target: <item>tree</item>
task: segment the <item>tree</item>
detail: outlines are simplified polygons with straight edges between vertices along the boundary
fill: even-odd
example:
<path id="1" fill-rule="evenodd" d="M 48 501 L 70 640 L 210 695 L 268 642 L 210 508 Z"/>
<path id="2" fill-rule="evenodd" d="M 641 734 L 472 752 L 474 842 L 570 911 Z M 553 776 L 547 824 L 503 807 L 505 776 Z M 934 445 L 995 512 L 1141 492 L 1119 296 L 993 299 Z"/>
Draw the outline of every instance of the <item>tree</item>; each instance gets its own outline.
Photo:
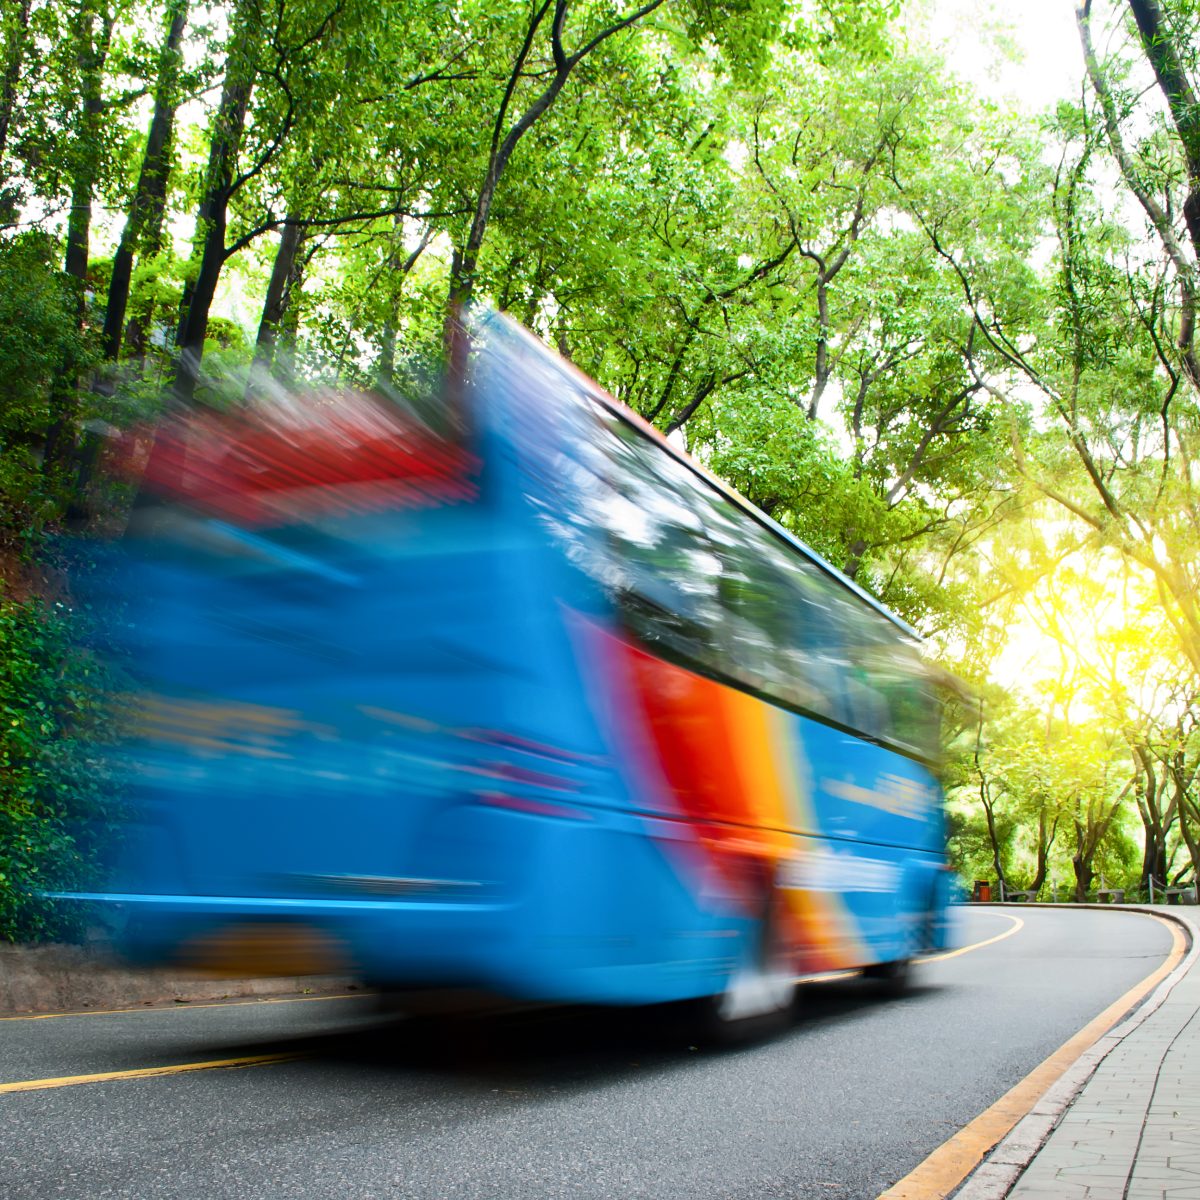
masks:
<path id="1" fill-rule="evenodd" d="M 171 161 L 171 146 L 177 104 L 181 61 L 181 47 L 188 9 L 188 0 L 169 0 L 164 38 L 159 58 L 154 95 L 154 108 L 135 192 L 130 203 L 127 219 L 114 257 L 102 331 L 102 348 L 105 359 L 115 360 L 119 355 L 135 255 L 152 258 L 163 249 L 163 226 Z M 135 330 L 131 339 L 137 345 L 141 340 L 140 332 Z"/>
<path id="2" fill-rule="evenodd" d="M 0 183 L 7 184 L 6 158 L 10 133 L 16 113 L 18 92 L 24 65 L 28 40 L 32 0 L 21 0 L 14 6 L 9 6 L 0 17 L 0 29 L 3 33 L 3 58 L 0 70 Z M 7 221 L 15 209 L 6 187 L 0 194 L 0 221 Z"/>
<path id="3" fill-rule="evenodd" d="M 934 248 L 957 275 L 978 335 L 976 346 L 987 348 L 994 361 L 975 366 L 980 379 L 1015 412 L 1027 411 L 1030 391 L 1058 423 L 1056 428 L 1016 442 L 1017 465 L 1026 479 L 1089 530 L 1096 546 L 1113 546 L 1152 578 L 1158 599 L 1193 670 L 1200 672 L 1200 570 L 1193 447 L 1197 415 L 1195 371 L 1190 361 L 1195 307 L 1195 256 L 1180 237 L 1179 220 L 1194 190 L 1189 163 L 1192 129 L 1176 106 L 1170 123 L 1137 112 L 1140 89 L 1115 85 L 1137 63 L 1102 64 L 1094 53 L 1091 2 L 1076 10 L 1091 89 L 1077 105 L 1061 105 L 1057 120 L 1064 147 L 1053 190 L 1053 224 L 1059 247 L 1049 296 L 1018 272 L 990 273 L 937 240 Z M 1194 12 L 1182 4 L 1167 18 L 1165 9 L 1140 3 L 1134 7 L 1159 30 L 1150 58 L 1168 90 L 1182 88 L 1185 62 L 1178 35 Z M 1145 214 L 1145 230 L 1126 226 L 1122 197 L 1111 199 L 1095 181 L 1109 154 L 1126 189 Z M 1148 137 L 1129 134 L 1139 120 L 1151 128 Z M 1144 233 L 1150 234 L 1152 253 L 1142 251 Z M 1173 57 L 1163 38 L 1173 38 Z"/>

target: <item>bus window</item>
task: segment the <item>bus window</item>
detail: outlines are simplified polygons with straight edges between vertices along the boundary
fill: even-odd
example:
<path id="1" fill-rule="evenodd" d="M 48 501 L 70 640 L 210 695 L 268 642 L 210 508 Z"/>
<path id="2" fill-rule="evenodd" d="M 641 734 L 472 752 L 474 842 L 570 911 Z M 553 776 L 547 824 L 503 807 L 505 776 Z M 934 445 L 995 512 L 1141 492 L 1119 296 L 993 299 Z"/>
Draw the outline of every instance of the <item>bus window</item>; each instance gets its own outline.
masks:
<path id="1" fill-rule="evenodd" d="M 839 597 L 839 614 L 842 620 L 846 654 L 843 666 L 848 722 L 854 729 L 875 740 L 893 740 L 891 716 L 886 697 L 880 689 L 879 661 L 889 653 L 894 639 L 888 636 L 883 623 L 872 612 Z"/>
<path id="2" fill-rule="evenodd" d="M 916 647 L 903 643 L 893 643 L 882 648 L 875 665 L 876 685 L 888 704 L 894 742 L 929 759 L 937 758 L 940 737 L 939 707 L 928 671 Z"/>
<path id="3" fill-rule="evenodd" d="M 541 519 L 565 548 L 569 559 L 600 584 L 629 632 L 650 649 L 694 669 L 723 678 L 786 705 L 845 726 L 869 738 L 922 753 L 931 745 L 929 707 L 919 658 L 898 642 L 891 626 L 856 601 L 827 572 L 808 559 L 789 553 L 777 534 L 745 514 L 706 481 L 584 393 L 574 391 L 569 399 L 574 421 L 588 420 L 557 473 L 558 510 L 540 503 Z"/>
<path id="4" fill-rule="evenodd" d="M 839 590 L 820 568 L 807 560 L 790 558 L 779 563 L 787 579 L 787 644 L 790 661 L 794 664 L 798 678 L 803 681 L 803 705 L 815 713 L 844 724 L 853 723 L 845 701 L 844 687 L 848 658 L 844 616 Z"/>
<path id="5" fill-rule="evenodd" d="M 781 599 L 777 583 L 768 570 L 741 546 L 724 545 L 720 549 L 722 568 L 719 593 L 723 611 L 724 649 L 735 672 L 747 684 L 772 695 L 779 695 L 785 680 L 781 661 L 778 623 L 774 618 Z"/>
<path id="6" fill-rule="evenodd" d="M 607 427 L 608 495 L 597 511 L 622 580 L 615 598 L 631 631 L 643 640 L 690 663 L 711 668 L 719 655 L 717 590 L 721 563 L 712 553 L 701 524 L 684 491 L 673 459 L 658 453 L 636 430 L 612 419 Z"/>

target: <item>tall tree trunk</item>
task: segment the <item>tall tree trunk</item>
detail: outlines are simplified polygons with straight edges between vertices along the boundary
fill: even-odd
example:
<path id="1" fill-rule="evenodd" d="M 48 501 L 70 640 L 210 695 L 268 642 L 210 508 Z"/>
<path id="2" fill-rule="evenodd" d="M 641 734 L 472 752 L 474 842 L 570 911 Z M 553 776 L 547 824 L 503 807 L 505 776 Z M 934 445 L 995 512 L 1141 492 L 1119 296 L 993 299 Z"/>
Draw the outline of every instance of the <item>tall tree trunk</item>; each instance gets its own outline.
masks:
<path id="1" fill-rule="evenodd" d="M 1079 903 L 1086 903 L 1094 876 L 1092 868 L 1092 856 L 1086 852 L 1083 846 L 1083 832 L 1080 825 L 1076 823 L 1077 848 L 1072 860 L 1075 877 L 1074 902 Z"/>
<path id="2" fill-rule="evenodd" d="M 1151 876 L 1160 886 L 1166 879 L 1168 868 L 1168 836 L 1178 817 L 1179 796 L 1167 796 L 1167 778 L 1171 775 L 1170 763 L 1164 766 L 1163 779 L 1160 783 L 1155 757 L 1147 744 L 1137 744 L 1133 747 L 1135 768 L 1138 773 L 1135 789 L 1135 798 L 1144 829 L 1144 842 L 1141 887 L 1146 890 Z"/>
<path id="3" fill-rule="evenodd" d="M 992 850 L 993 867 L 996 873 L 998 887 L 1001 893 L 1001 899 L 1008 887 L 1003 865 L 1000 841 L 995 816 L 994 807 L 990 798 L 990 790 L 981 777 L 980 786 L 980 797 L 984 810 L 989 839 Z"/>
<path id="4" fill-rule="evenodd" d="M 291 388 L 296 385 L 296 361 L 300 319 L 300 306 L 295 303 L 289 303 L 278 325 L 272 375 L 286 387 Z M 299 292 L 302 280 L 304 263 L 300 263 L 293 288 L 293 295 Z"/>
<path id="5" fill-rule="evenodd" d="M 562 41 L 571 0 L 543 0 L 532 9 L 523 42 L 514 60 L 494 122 L 487 167 L 476 200 L 471 226 L 464 247 L 454 249 L 444 335 L 450 382 L 450 402 L 454 403 L 465 372 L 468 343 L 462 319 L 474 292 L 479 259 L 492 205 L 501 176 L 522 137 L 553 105 L 575 67 L 606 39 L 638 22 L 661 5 L 665 0 L 650 0 L 605 27 L 571 55 L 567 53 Z M 550 15 L 549 40 L 554 69 L 543 89 L 506 131 L 511 103 L 537 35 Z"/>
<path id="6" fill-rule="evenodd" d="M 1086 902 L 1088 892 L 1095 877 L 1093 866 L 1096 854 L 1107 835 L 1125 798 L 1134 787 L 1136 777 L 1131 777 L 1120 793 L 1107 808 L 1103 797 L 1085 799 L 1078 796 L 1074 803 L 1075 852 L 1072 859 L 1076 879 L 1075 900 L 1080 903 Z"/>
<path id="7" fill-rule="evenodd" d="M 135 254 L 140 250 L 158 251 L 166 199 L 180 62 L 180 47 L 188 13 L 188 0 L 172 0 L 169 10 L 167 30 L 159 57 L 154 108 L 136 190 L 114 259 L 102 337 L 103 354 L 107 360 L 118 358 L 127 307 Z"/>
<path id="8" fill-rule="evenodd" d="M 1056 838 L 1059 817 L 1055 816 L 1048 830 L 1047 825 L 1048 814 L 1044 806 L 1039 813 L 1038 837 L 1035 874 L 1029 888 L 1034 894 L 1035 898 L 1044 886 L 1048 870 L 1049 853 Z"/>
<path id="9" fill-rule="evenodd" d="M 102 95 L 103 75 L 113 28 L 113 15 L 106 3 L 97 11 L 96 0 L 80 0 L 76 28 L 80 94 L 77 125 L 74 130 L 74 158 L 64 264 L 64 272 L 72 279 L 75 292 L 75 320 L 82 329 L 86 307 L 86 280 L 89 257 L 93 194 L 99 171 L 99 145 L 104 106 Z M 43 467 L 47 474 L 61 474 L 74 449 L 78 408 L 78 364 L 72 360 L 60 364 L 51 386 L 51 419 L 44 448 Z M 96 16 L 100 16 L 100 31 L 96 30 Z"/>
<path id="10" fill-rule="evenodd" d="M 1189 763 L 1184 749 L 1179 748 L 1174 753 L 1168 765 L 1174 796 L 1179 816 L 1180 831 L 1191 861 L 1193 878 L 1200 894 L 1200 806 L 1194 793 L 1200 762 L 1194 761 Z"/>
<path id="11" fill-rule="evenodd" d="M 1195 884 L 1200 890 L 1200 810 L 1194 801 L 1189 801 L 1181 810 L 1180 830 L 1188 850 Z"/>
<path id="12" fill-rule="evenodd" d="M 398 331 L 396 311 L 394 307 L 385 319 L 380 341 L 380 351 L 375 373 L 378 384 L 385 388 L 394 381 L 396 351 Z"/>
<path id="13" fill-rule="evenodd" d="M 19 0 L 18 6 L 11 12 L 8 24 L 10 30 L 0 86 L 0 183 L 7 183 L 7 175 L 4 171 L 4 162 L 12 119 L 15 113 L 17 93 L 21 77 L 29 23 L 32 0 Z"/>
<path id="14" fill-rule="evenodd" d="M 861 538 L 855 538 L 848 547 L 848 555 L 842 566 L 842 573 L 851 580 L 856 580 L 858 571 L 862 568 L 863 557 L 868 549 L 867 543 Z"/>
<path id="15" fill-rule="evenodd" d="M 193 257 L 194 269 L 184 290 L 176 346 L 177 353 L 173 389 L 178 400 L 189 404 L 194 397 L 210 311 L 223 263 L 227 257 L 226 234 L 229 201 L 232 194 L 248 108 L 256 74 L 255 42 L 246 28 L 254 0 L 243 0 L 234 16 L 220 104 L 213 124 L 204 187 L 198 210 Z"/>
<path id="16" fill-rule="evenodd" d="M 403 218 L 397 214 L 393 222 L 393 237 L 395 241 L 395 248 L 385 263 L 385 269 L 393 272 L 388 276 L 387 289 L 389 297 L 389 307 L 382 332 L 380 354 L 376 367 L 376 379 L 382 386 L 390 385 L 394 379 L 399 304 L 404 282 L 427 247 L 433 233 L 432 225 L 426 225 L 417 246 L 401 263 L 399 257 L 403 247 Z"/>
<path id="17" fill-rule="evenodd" d="M 298 253 L 304 236 L 303 225 L 297 222 L 284 225 L 274 262 L 257 334 L 249 390 L 253 389 L 255 379 L 270 369 L 273 360 L 277 335 L 284 316 L 288 309 L 293 288 L 297 286 L 302 265 Z"/>
<path id="18" fill-rule="evenodd" d="M 1129 6 L 1138 28 L 1144 52 L 1154 71 L 1160 89 L 1165 97 L 1183 149 L 1189 190 L 1182 211 L 1196 258 L 1200 261 L 1200 105 L 1184 66 L 1181 54 L 1157 0 L 1129 0 Z"/>
<path id="19" fill-rule="evenodd" d="M 1100 105 L 1107 137 L 1123 179 L 1153 224 L 1176 271 L 1180 298 L 1176 340 L 1185 373 L 1195 388 L 1200 388 L 1200 362 L 1194 348 L 1197 301 L 1195 271 L 1200 249 L 1200 118 L 1191 87 L 1156 0 L 1129 0 L 1145 53 L 1154 70 L 1183 145 L 1188 187 L 1184 213 L 1192 249 L 1190 260 L 1176 234 L 1173 214 L 1148 187 L 1136 158 L 1127 148 L 1120 128 L 1122 117 L 1111 87 L 1092 45 L 1090 21 L 1092 0 L 1084 0 L 1075 11 L 1087 72 Z M 1200 663 L 1200 654 L 1185 635 L 1185 650 L 1194 663 Z"/>
<path id="20" fill-rule="evenodd" d="M 101 31 L 96 33 L 94 0 L 80 0 L 77 29 L 80 97 L 79 121 L 75 132 L 74 165 L 64 269 L 67 274 L 80 281 L 85 280 L 87 271 L 93 194 L 99 170 L 97 149 L 104 106 L 101 92 L 104 70 L 113 23 L 111 15 L 106 6 L 101 15 Z"/>
<path id="21" fill-rule="evenodd" d="M 993 865 L 996 872 L 998 887 L 1003 895 L 1005 884 L 1000 844 L 991 794 L 990 783 L 983 766 L 983 753 L 982 732 L 984 725 L 984 701 L 981 694 L 979 701 L 978 720 L 976 724 L 976 743 L 974 748 L 973 763 L 978 782 L 978 790 L 981 803 L 984 810 L 989 840 L 992 850 Z"/>

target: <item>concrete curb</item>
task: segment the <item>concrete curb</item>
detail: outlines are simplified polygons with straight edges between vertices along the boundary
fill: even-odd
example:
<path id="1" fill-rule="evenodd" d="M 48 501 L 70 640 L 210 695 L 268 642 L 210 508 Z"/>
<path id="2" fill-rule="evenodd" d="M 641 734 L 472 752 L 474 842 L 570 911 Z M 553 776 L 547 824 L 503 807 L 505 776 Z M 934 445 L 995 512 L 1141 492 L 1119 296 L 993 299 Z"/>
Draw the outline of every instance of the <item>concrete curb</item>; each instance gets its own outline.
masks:
<path id="1" fill-rule="evenodd" d="M 343 991 L 361 987 L 356 980 L 335 976 L 243 978 L 217 978 L 170 968 L 137 968 L 121 962 L 103 941 L 80 945 L 53 944 L 40 946 L 0 945 L 0 1015 L 13 1016 L 94 1010 L 127 1009 L 160 1003 L 212 1001 L 236 997 L 271 996 Z"/>
<path id="2" fill-rule="evenodd" d="M 1029 1112 L 992 1150 L 984 1160 L 952 1195 L 955 1200 L 1003 1200 L 1045 1144 L 1065 1114 L 1106 1056 L 1156 1011 L 1160 1008 L 1176 985 L 1186 976 L 1200 956 L 1200 927 L 1194 919 L 1167 906 L 1022 903 L 1005 908 L 1037 907 L 1054 909 L 1071 908 L 1095 911 L 1099 906 L 1105 911 L 1123 911 L 1160 917 L 1174 922 L 1182 928 L 1190 943 L 1189 949 L 1180 963 L 1132 1013 L 1085 1051 L 1043 1095 Z"/>

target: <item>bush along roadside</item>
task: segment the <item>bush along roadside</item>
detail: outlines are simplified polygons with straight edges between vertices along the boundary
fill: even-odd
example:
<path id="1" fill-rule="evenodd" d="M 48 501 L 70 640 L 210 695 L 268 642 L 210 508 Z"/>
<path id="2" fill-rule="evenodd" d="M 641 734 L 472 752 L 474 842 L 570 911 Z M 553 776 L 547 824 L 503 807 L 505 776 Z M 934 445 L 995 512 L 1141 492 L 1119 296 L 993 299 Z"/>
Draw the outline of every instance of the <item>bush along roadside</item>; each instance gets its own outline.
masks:
<path id="1" fill-rule="evenodd" d="M 85 889 L 97 883 L 102 859 L 116 830 L 117 803 L 103 749 L 111 737 L 107 707 L 108 673 L 74 638 L 77 617 L 64 605 L 38 599 L 16 600 L 0 596 L 0 940 L 27 942 L 79 939 L 87 917 L 78 906 L 53 901 L 46 892 Z"/>

